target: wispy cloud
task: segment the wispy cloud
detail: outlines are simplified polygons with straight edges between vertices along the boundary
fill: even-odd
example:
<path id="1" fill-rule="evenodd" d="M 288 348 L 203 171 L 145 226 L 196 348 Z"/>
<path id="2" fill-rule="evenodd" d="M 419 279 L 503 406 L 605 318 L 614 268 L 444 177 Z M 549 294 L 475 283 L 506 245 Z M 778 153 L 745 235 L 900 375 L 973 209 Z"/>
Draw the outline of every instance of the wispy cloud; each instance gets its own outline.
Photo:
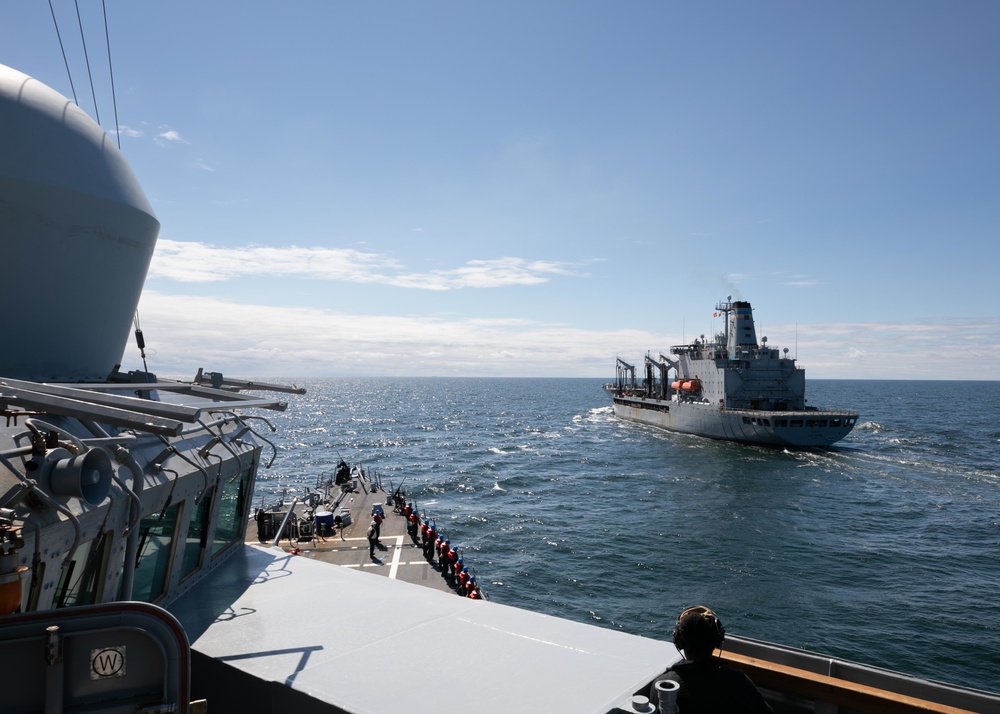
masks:
<path id="1" fill-rule="evenodd" d="M 789 287 L 800 288 L 805 288 L 814 287 L 821 284 L 821 282 L 805 274 L 798 274 L 783 272 L 774 273 L 776 279 L 782 284 Z"/>
<path id="2" fill-rule="evenodd" d="M 181 282 L 219 282 L 246 276 L 300 277 L 324 280 L 337 280 L 360 283 L 373 282 L 385 282 L 389 279 L 378 271 L 386 270 L 395 271 L 400 267 L 396 261 L 383 255 L 349 249 L 249 246 L 237 248 L 221 248 L 204 243 L 175 241 L 161 238 L 157 241 L 156 250 L 149 271 L 149 278 L 164 278 Z"/>
<path id="3" fill-rule="evenodd" d="M 681 342 L 681 336 L 636 329 L 593 329 L 521 319 L 477 319 L 419 315 L 346 314 L 323 309 L 242 304 L 215 298 L 170 295 L 146 290 L 140 304 L 150 369 L 165 375 L 185 376 L 200 367 L 251 377 L 324 375 L 600 376 L 612 374 L 616 355 L 633 362 L 649 351 L 655 354 Z M 1000 363 L 980 355 L 1000 353 L 1000 321 L 940 321 L 934 324 L 852 323 L 777 326 L 787 342 L 774 341 L 774 346 L 790 348 L 809 378 L 912 379 L 1000 379 Z M 226 330 L 219 330 L 216 321 L 191 319 L 198 315 L 226 315 Z M 139 367 L 138 351 L 131 345 L 125 356 L 125 366 Z M 950 353 L 948 374 L 940 372 L 940 354 Z M 898 349 L 901 342 L 920 342 L 921 349 Z"/>
<path id="4" fill-rule="evenodd" d="M 158 145 L 165 146 L 171 144 L 189 144 L 176 130 L 164 128 L 165 130 L 155 135 L 154 140 Z"/>
<path id="5" fill-rule="evenodd" d="M 320 280 L 383 284 L 399 287 L 441 291 L 468 288 L 492 288 L 513 285 L 532 285 L 547 282 L 554 276 L 586 277 L 586 273 L 579 270 L 580 264 L 550 261 L 531 261 L 519 258 L 507 257 L 491 260 L 473 260 L 458 268 L 420 273 L 410 272 L 396 259 L 382 254 L 342 248 L 323 248 L 249 246 L 238 248 L 222 248 L 202 243 L 174 241 L 160 238 L 149 272 L 149 278 L 168 279 L 186 283 L 224 281 L 246 276 L 297 277 Z"/>
<path id="6" fill-rule="evenodd" d="M 645 331 L 626 329 L 610 331 L 580 329 L 560 324 L 518 319 L 447 318 L 438 316 L 346 314 L 323 309 L 244 305 L 215 298 L 169 295 L 146 290 L 140 304 L 150 368 L 163 374 L 182 375 L 202 367 L 247 375 L 361 374 L 366 375 L 552 375 L 604 374 L 613 371 L 614 354 L 608 350 L 611 345 L 639 354 L 651 344 L 669 344 L 668 338 Z M 213 323 L 192 321 L 191 315 L 226 314 L 227 329 L 219 331 Z M 131 345 L 125 363 L 137 364 L 138 353 Z"/>
<path id="7" fill-rule="evenodd" d="M 445 290 L 467 288 L 492 288 L 513 285 L 533 285 L 548 282 L 551 277 L 556 275 L 569 276 L 581 276 L 570 263 L 539 261 L 528 261 L 518 258 L 506 257 L 493 260 L 475 260 L 467 262 L 464 266 L 453 269 L 432 271 L 428 273 L 414 273 L 396 276 L 391 280 L 391 284 L 402 287 L 421 288 L 433 290 Z"/>
<path id="8" fill-rule="evenodd" d="M 119 135 L 128 137 L 129 138 L 140 138 L 144 135 L 143 131 L 136 129 L 130 127 L 125 125 L 118 125 L 118 131 Z"/>

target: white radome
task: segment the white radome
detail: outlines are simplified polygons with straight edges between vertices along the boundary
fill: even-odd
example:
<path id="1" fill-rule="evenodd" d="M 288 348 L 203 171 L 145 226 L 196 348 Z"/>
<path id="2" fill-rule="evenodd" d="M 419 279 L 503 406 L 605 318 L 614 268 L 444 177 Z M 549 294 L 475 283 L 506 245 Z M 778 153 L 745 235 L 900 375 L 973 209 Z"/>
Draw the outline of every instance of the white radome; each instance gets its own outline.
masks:
<path id="1" fill-rule="evenodd" d="M 4 344 L 0 354 L 0 376 L 47 381 L 102 380 L 120 363 L 160 227 L 149 203 L 114 140 L 68 98 L 20 72 L 0 64 L 0 243 L 3 253 L 0 322 L 4 329 Z"/>

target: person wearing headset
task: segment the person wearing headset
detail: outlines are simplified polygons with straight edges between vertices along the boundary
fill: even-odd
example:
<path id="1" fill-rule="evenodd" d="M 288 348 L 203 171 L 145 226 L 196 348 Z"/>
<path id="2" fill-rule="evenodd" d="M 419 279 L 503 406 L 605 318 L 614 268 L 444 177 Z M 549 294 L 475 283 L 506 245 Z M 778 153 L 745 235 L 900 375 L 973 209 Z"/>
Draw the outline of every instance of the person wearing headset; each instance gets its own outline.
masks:
<path id="1" fill-rule="evenodd" d="M 707 607 L 696 606 L 685 609 L 679 616 L 673 634 L 673 643 L 685 658 L 667 669 L 650 687 L 650 703 L 659 708 L 659 692 L 656 687 L 657 681 L 669 680 L 679 684 L 676 697 L 677 711 L 681 714 L 722 713 L 772 714 L 772 710 L 751 680 L 743 672 L 725 667 L 720 658 L 714 656 L 714 651 L 722 646 L 725 635 L 725 629 L 715 613 Z"/>

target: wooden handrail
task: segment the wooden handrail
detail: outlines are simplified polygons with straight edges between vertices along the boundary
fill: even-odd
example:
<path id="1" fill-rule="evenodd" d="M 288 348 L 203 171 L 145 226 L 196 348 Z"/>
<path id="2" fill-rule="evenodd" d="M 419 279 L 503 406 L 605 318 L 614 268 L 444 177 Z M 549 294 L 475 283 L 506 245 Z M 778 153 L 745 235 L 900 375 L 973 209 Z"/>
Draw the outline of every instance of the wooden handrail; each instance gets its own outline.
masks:
<path id="1" fill-rule="evenodd" d="M 723 651 L 719 656 L 723 661 L 748 675 L 758 687 L 817 701 L 829 702 L 838 706 L 875 714 L 888 711 L 904 713 L 975 714 L 967 710 L 953 707 L 856 683 L 841 679 L 775 663 L 760 659 Z"/>

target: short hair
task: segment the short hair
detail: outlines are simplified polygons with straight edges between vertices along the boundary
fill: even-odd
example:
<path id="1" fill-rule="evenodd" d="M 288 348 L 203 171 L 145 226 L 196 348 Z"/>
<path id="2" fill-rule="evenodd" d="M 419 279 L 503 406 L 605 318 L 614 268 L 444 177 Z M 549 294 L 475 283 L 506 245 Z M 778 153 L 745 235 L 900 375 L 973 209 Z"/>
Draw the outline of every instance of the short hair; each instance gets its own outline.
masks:
<path id="1" fill-rule="evenodd" d="M 680 650 L 708 653 L 721 646 L 725 636 L 725 630 L 717 616 L 712 610 L 704 606 L 695 606 L 686 609 L 679 615 L 673 635 L 674 644 Z"/>

